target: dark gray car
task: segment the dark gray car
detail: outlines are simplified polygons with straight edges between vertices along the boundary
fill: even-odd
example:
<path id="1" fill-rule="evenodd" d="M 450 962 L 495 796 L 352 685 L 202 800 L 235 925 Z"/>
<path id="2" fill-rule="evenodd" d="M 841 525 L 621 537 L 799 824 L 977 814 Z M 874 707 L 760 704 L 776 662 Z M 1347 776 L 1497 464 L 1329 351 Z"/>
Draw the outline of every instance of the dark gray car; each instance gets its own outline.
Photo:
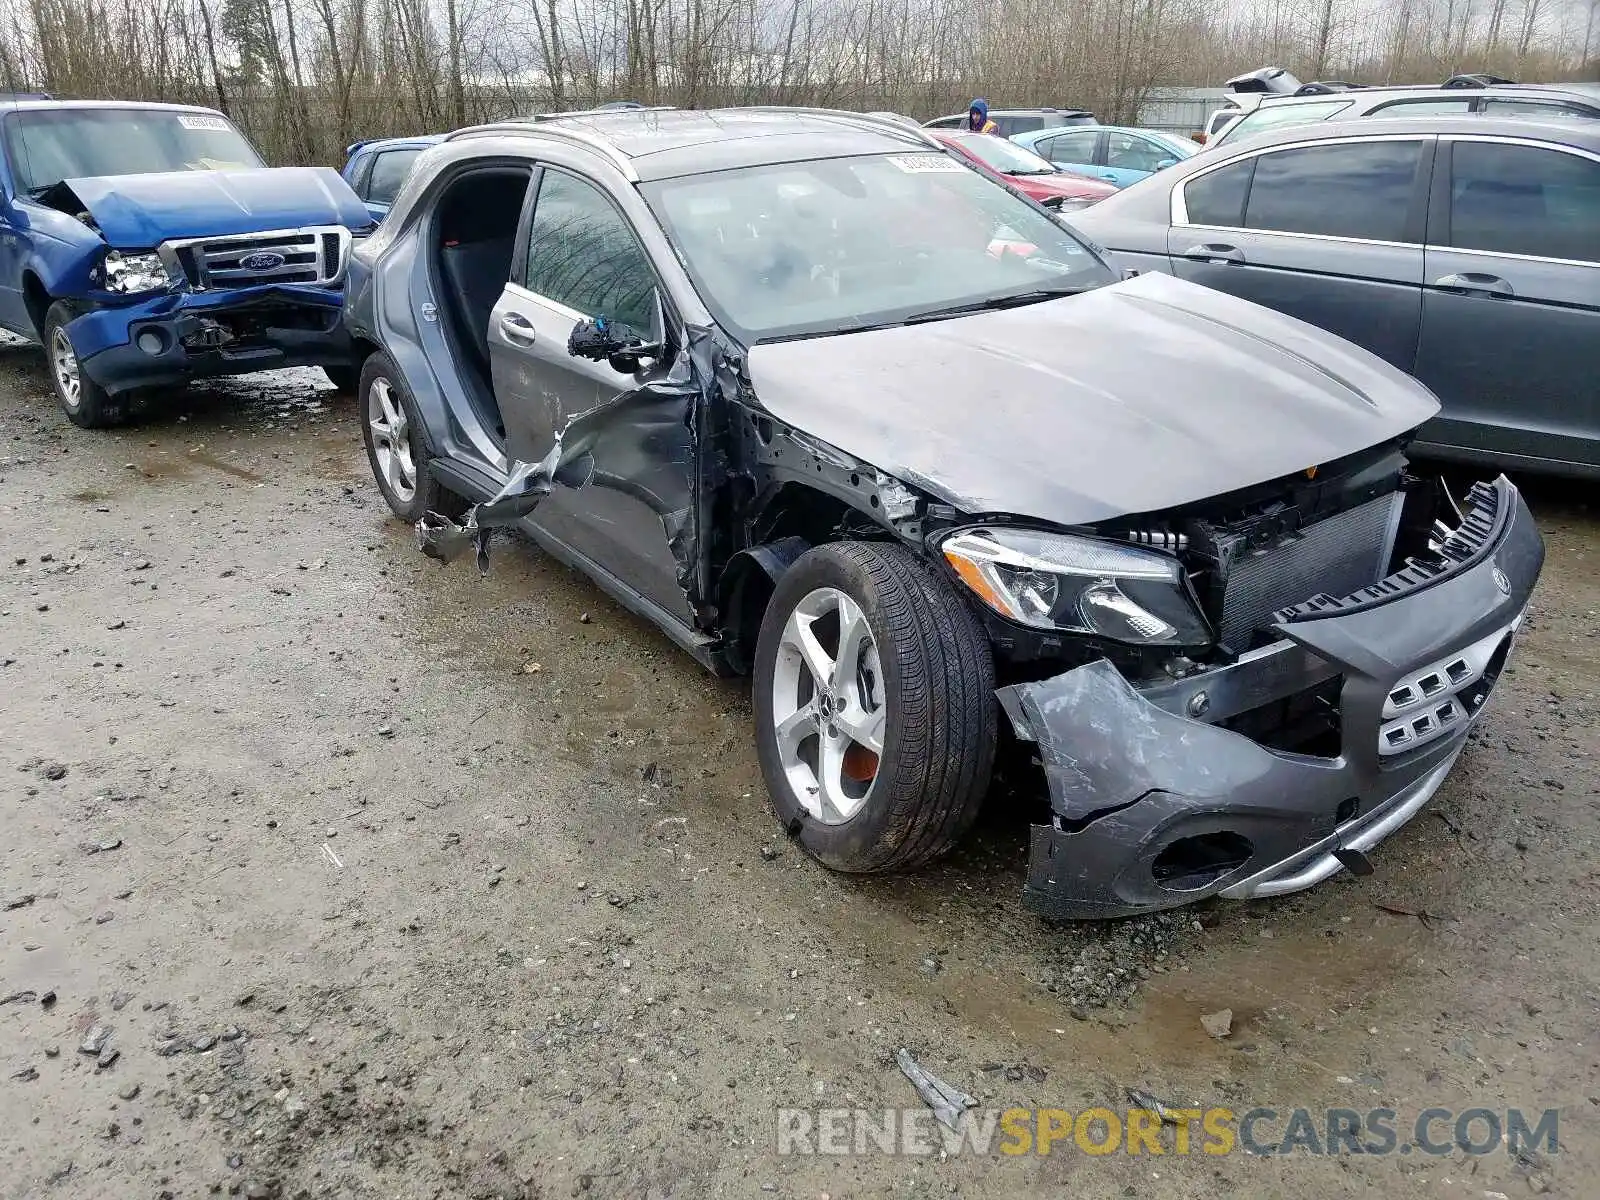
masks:
<path id="1" fill-rule="evenodd" d="M 619 113 L 461 131 L 419 159 L 388 220 L 356 251 L 346 319 L 364 355 L 359 393 L 369 455 L 384 498 L 436 558 L 476 549 L 484 567 L 493 529 L 519 528 L 717 671 L 752 674 L 759 762 L 781 827 L 827 866 L 857 873 L 915 868 L 947 852 L 973 821 L 999 761 L 1035 799 L 1027 902 L 1048 914 L 1097 918 L 1181 904 L 1207 895 L 1264 896 L 1308 886 L 1342 868 L 1369 869 L 1364 853 L 1416 813 L 1450 770 L 1499 672 L 1542 563 L 1543 545 L 1519 493 L 1505 478 L 1476 486 L 1461 507 L 1406 463 L 1410 432 L 1438 409 L 1426 389 L 1362 350 L 1267 310 L 1160 275 L 1125 282 L 1055 216 L 897 122 L 823 110 Z"/>
<path id="2" fill-rule="evenodd" d="M 1133 270 L 1163 271 L 1275 308 L 1360 344 L 1428 385 L 1443 402 L 1443 414 L 1424 428 L 1418 449 L 1437 456 L 1581 476 L 1600 473 L 1600 122 L 1447 117 L 1351 122 L 1285 131 L 1189 160 L 1072 217 L 1072 222 Z"/>

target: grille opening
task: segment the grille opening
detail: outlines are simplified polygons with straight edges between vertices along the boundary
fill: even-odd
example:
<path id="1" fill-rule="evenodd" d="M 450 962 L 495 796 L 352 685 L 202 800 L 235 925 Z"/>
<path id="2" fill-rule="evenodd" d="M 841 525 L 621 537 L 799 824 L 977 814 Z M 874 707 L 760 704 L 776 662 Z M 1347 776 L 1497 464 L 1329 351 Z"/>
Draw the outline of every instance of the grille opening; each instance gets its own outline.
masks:
<path id="1" fill-rule="evenodd" d="M 1358 797 L 1350 797 L 1340 803 L 1335 814 L 1335 825 L 1342 825 L 1352 820 L 1358 815 L 1360 802 Z"/>
<path id="2" fill-rule="evenodd" d="M 1165 847 L 1151 865 L 1152 876 L 1157 884 L 1170 890 L 1189 891 L 1206 887 L 1246 864 L 1254 853 L 1253 842 L 1234 831 L 1217 831 L 1177 839 Z"/>
<path id="3" fill-rule="evenodd" d="M 1248 709 L 1218 722 L 1219 726 L 1240 734 L 1269 749 L 1331 759 L 1340 753 L 1342 730 L 1340 703 L 1343 679 L 1340 674 L 1304 691 Z"/>

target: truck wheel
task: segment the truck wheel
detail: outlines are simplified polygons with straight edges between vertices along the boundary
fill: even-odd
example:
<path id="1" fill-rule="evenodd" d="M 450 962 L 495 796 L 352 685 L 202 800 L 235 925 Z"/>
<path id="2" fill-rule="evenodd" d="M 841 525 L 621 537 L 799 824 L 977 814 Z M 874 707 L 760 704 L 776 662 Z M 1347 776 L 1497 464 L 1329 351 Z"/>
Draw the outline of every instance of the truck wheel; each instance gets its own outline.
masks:
<path id="1" fill-rule="evenodd" d="M 979 623 L 961 597 L 902 546 L 845 541 L 806 551 L 780 578 L 760 627 L 753 683 L 758 757 L 777 817 L 811 855 L 837 871 L 864 873 L 914 869 L 945 854 L 973 823 L 989 786 L 997 736 L 993 657 Z"/>
<path id="2" fill-rule="evenodd" d="M 322 368 L 325 376 L 338 392 L 345 394 L 354 394 L 358 389 L 360 376 L 358 368 L 354 366 L 326 366 Z"/>
<path id="3" fill-rule="evenodd" d="M 370 465 L 384 499 L 396 516 L 413 525 L 430 511 L 453 517 L 465 509 L 462 499 L 439 483 L 430 469 L 434 452 L 413 400 L 399 373 L 387 356 L 378 351 L 367 358 L 361 369 L 357 391 L 361 401 L 362 430 Z"/>
<path id="4" fill-rule="evenodd" d="M 109 394 L 81 371 L 77 355 L 65 326 L 79 315 L 65 303 L 57 302 L 49 308 L 44 321 L 43 341 L 55 395 L 64 412 L 75 425 L 84 428 L 103 428 L 119 424 L 126 416 L 125 400 Z"/>

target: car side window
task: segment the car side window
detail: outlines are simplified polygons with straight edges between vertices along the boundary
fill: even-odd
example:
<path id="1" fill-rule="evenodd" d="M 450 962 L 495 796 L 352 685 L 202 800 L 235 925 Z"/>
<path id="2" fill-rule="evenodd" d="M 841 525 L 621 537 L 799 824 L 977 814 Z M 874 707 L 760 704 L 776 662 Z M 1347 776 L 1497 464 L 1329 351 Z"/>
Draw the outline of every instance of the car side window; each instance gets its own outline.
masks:
<path id="1" fill-rule="evenodd" d="M 1006 115 L 994 117 L 995 122 L 1001 135 L 1008 138 L 1020 133 L 1037 131 L 1046 127 L 1043 117 L 1031 116 Z"/>
<path id="2" fill-rule="evenodd" d="M 943 129 L 957 129 L 965 118 L 958 116 L 951 117 L 941 118 L 927 123 L 926 128 Z"/>
<path id="3" fill-rule="evenodd" d="M 1486 98 L 1484 102 L 1484 112 L 1492 116 L 1532 117 L 1544 119 L 1557 118 L 1582 118 L 1590 115 L 1578 107 L 1561 102 L 1529 99 Z"/>
<path id="4" fill-rule="evenodd" d="M 365 197 L 370 203 L 391 204 L 421 151 L 420 149 L 404 149 L 380 152 L 373 163 Z"/>
<path id="5" fill-rule="evenodd" d="M 1109 133 L 1107 138 L 1106 163 L 1107 167 L 1155 173 L 1163 163 L 1177 158 L 1176 154 L 1140 137 L 1124 134 Z"/>
<path id="6" fill-rule="evenodd" d="M 1036 150 L 1053 163 L 1093 164 L 1098 131 L 1081 131 L 1062 134 L 1045 140 L 1036 146 Z"/>
<path id="7" fill-rule="evenodd" d="M 1245 205 L 1256 163 L 1256 159 L 1248 159 L 1194 177 L 1184 184 L 1183 197 L 1189 223 L 1227 228 L 1243 227 Z"/>
<path id="8" fill-rule="evenodd" d="M 642 247 L 620 211 L 598 188 L 578 178 L 547 168 L 542 176 L 531 225 L 524 283 L 528 290 L 588 316 L 605 316 L 653 338 L 660 335 L 656 320 L 655 278 Z"/>
<path id="9" fill-rule="evenodd" d="M 1351 106 L 1352 101 L 1335 101 L 1313 102 L 1260 107 L 1227 129 L 1225 136 L 1227 141 L 1236 141 L 1270 130 L 1318 122 L 1329 119 Z"/>
<path id="10" fill-rule="evenodd" d="M 1600 163 L 1562 151 L 1507 143 L 1455 142 L 1451 152 L 1451 247 L 1600 263 Z"/>
<path id="11" fill-rule="evenodd" d="M 1368 112 L 1368 116 L 1406 117 L 1416 115 L 1449 114 L 1464 114 L 1471 111 L 1472 101 L 1470 97 L 1395 100 L 1375 107 Z"/>
<path id="12" fill-rule="evenodd" d="M 1312 145 L 1258 155 L 1245 212 L 1245 225 L 1248 229 L 1392 242 L 1405 242 L 1407 220 L 1423 143 L 1419 141 L 1373 141 L 1356 143 Z"/>

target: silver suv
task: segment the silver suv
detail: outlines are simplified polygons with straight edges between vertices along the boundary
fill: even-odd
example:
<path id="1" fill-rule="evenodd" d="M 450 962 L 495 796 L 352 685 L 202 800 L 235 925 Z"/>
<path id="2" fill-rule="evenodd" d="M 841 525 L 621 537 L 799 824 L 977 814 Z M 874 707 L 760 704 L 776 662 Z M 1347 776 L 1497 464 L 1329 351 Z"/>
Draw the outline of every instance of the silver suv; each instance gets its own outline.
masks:
<path id="1" fill-rule="evenodd" d="M 1374 116 L 1388 118 L 1479 113 L 1493 116 L 1600 119 L 1600 82 L 1547 85 L 1504 84 L 1483 86 L 1451 82 L 1440 86 L 1380 87 L 1347 87 L 1343 85 L 1307 85 L 1302 95 L 1240 95 L 1238 105 L 1246 113 L 1213 135 L 1208 144 L 1214 148 L 1270 131 L 1335 119 L 1342 120 Z M 1312 86 L 1331 89 L 1311 92 Z"/>

